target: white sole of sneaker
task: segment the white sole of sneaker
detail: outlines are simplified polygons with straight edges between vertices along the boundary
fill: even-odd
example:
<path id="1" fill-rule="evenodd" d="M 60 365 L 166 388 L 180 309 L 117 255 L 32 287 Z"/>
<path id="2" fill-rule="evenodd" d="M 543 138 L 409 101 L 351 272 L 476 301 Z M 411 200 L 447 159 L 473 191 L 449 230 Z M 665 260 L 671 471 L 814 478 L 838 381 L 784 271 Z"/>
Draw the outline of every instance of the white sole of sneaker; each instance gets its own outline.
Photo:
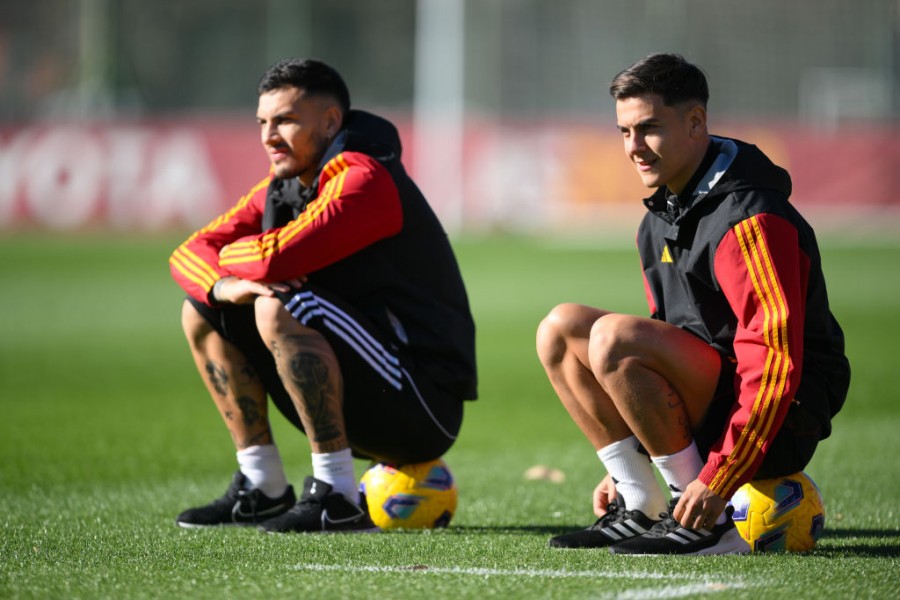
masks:
<path id="1" fill-rule="evenodd" d="M 740 535 L 736 528 L 732 528 L 719 539 L 718 543 L 713 546 L 686 555 L 716 555 L 739 554 L 749 554 L 751 549 L 749 545 Z"/>
<path id="2" fill-rule="evenodd" d="M 199 524 L 176 521 L 176 525 L 182 528 L 189 529 L 204 529 L 226 527 L 246 527 L 255 526 L 258 524 L 250 523 L 233 523 Z"/>
<path id="3" fill-rule="evenodd" d="M 724 555 L 741 554 L 746 554 L 750 553 L 751 549 L 749 545 L 740 535 L 736 529 L 731 529 L 723 535 L 715 545 L 694 552 L 676 553 L 615 553 L 610 549 L 611 553 L 617 556 L 631 556 L 635 557 L 644 556 L 663 556 L 667 557 L 678 556 Z"/>

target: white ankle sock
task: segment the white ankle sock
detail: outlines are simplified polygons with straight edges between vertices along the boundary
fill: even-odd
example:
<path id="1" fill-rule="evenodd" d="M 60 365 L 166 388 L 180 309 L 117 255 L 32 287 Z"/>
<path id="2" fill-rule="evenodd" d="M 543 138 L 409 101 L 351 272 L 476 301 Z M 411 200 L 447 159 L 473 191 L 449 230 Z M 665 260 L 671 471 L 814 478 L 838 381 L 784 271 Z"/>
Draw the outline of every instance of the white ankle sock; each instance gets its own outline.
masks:
<path id="1" fill-rule="evenodd" d="M 353 459 L 351 449 L 347 448 L 336 452 L 318 454 L 312 452 L 313 477 L 319 480 L 331 484 L 335 492 L 341 494 L 351 502 L 359 505 L 359 493 L 354 471 Z"/>
<path id="2" fill-rule="evenodd" d="M 647 456 L 637 451 L 640 445 L 635 436 L 631 436 L 600 449 L 597 454 L 615 483 L 618 496 L 624 499 L 627 510 L 639 510 L 651 518 L 656 518 L 659 513 L 666 510 L 666 499 L 657 481 L 651 464 Z"/>
<path id="3" fill-rule="evenodd" d="M 282 462 L 277 447 L 273 444 L 253 446 L 237 451 L 237 459 L 241 471 L 249 480 L 251 488 L 258 488 L 267 496 L 271 498 L 279 498 L 285 491 L 288 485 Z"/>
<path id="4" fill-rule="evenodd" d="M 658 469 L 671 492 L 673 498 L 679 497 L 689 484 L 697 478 L 704 465 L 703 461 L 699 454 L 696 444 L 693 440 L 690 445 L 677 453 L 667 456 L 655 457 L 651 459 Z M 726 518 L 724 511 L 716 520 L 717 525 L 724 523 Z"/>
<path id="5" fill-rule="evenodd" d="M 679 497 L 690 483 L 696 479 L 704 465 L 695 442 L 693 440 L 690 445 L 680 451 L 666 456 L 652 457 L 652 461 L 659 470 L 673 497 Z"/>

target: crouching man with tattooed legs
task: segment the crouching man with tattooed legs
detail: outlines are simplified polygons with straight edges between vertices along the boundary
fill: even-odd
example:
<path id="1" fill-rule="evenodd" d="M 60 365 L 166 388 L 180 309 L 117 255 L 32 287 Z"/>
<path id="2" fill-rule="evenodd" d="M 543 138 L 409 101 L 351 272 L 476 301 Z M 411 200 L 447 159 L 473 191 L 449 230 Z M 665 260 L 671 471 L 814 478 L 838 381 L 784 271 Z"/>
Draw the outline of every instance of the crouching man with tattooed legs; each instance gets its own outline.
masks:
<path id="1" fill-rule="evenodd" d="M 350 108 L 349 94 L 340 74 L 321 62 L 290 59 L 274 64 L 260 80 L 257 116 L 263 145 L 271 161 L 270 173 L 233 207 L 180 245 L 170 257 L 171 274 L 188 294 L 181 321 L 194 361 L 234 441 L 239 467 L 224 497 L 181 513 L 176 520 L 179 526 L 256 525 L 265 532 L 372 530 L 373 526 L 359 500 L 353 457 L 393 463 L 425 462 L 442 456 L 454 443 L 462 421 L 464 401 L 476 398 L 474 327 L 458 265 L 442 226 L 400 162 L 401 144 L 395 127 L 380 117 Z M 269 397 L 281 413 L 308 437 L 312 454 L 312 475 L 306 478 L 299 502 L 289 482 L 267 418 Z"/>

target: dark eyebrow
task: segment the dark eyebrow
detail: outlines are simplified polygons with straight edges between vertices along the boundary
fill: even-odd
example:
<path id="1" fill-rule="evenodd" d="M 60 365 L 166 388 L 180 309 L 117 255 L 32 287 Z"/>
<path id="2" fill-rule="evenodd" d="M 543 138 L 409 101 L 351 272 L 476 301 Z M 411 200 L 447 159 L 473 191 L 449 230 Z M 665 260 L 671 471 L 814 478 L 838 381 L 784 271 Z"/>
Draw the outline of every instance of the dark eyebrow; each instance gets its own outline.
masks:
<path id="1" fill-rule="evenodd" d="M 655 118 L 650 118 L 640 121 L 632 127 L 637 130 L 644 129 L 651 126 L 655 126 L 659 124 L 659 120 Z M 617 123 L 617 130 L 621 131 L 627 128 Z"/>
<path id="2" fill-rule="evenodd" d="M 659 124 L 659 120 L 656 118 L 650 118 L 639 122 L 635 124 L 635 128 L 643 128 L 648 126 L 657 125 Z"/>
<path id="3" fill-rule="evenodd" d="M 288 110 L 283 112 L 272 115 L 268 120 L 272 121 L 276 121 L 294 118 L 297 118 L 298 115 L 292 111 Z M 266 120 L 257 115 L 257 121 L 260 122 Z"/>

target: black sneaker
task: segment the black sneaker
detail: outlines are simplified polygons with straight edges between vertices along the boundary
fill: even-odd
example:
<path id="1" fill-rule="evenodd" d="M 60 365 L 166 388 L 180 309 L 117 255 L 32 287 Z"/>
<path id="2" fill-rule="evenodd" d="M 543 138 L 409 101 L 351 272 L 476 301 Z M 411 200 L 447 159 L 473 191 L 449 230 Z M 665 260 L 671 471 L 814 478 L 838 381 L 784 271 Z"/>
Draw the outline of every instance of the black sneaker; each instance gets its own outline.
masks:
<path id="1" fill-rule="evenodd" d="M 234 474 L 232 482 L 224 496 L 204 506 L 189 509 L 176 516 L 176 524 L 185 528 L 197 528 L 226 525 L 239 526 L 255 525 L 287 511 L 297 501 L 293 488 L 290 484 L 280 498 L 271 499 L 258 489 L 247 489 L 249 482 L 240 470 Z"/>
<path id="2" fill-rule="evenodd" d="M 313 532 L 373 532 L 378 530 L 369 517 L 368 513 L 364 508 L 349 501 L 341 494 L 333 492 L 332 486 L 309 475 L 304 481 L 304 491 L 299 502 L 283 514 L 263 522 L 257 528 L 263 533 Z"/>
<path id="3" fill-rule="evenodd" d="M 607 508 L 608 512 L 588 528 L 554 537 L 549 540 L 549 546 L 560 548 L 593 548 L 606 547 L 619 542 L 639 536 L 649 530 L 657 522 L 647 517 L 641 510 L 626 510 L 623 502 L 611 501 Z"/>
<path id="4" fill-rule="evenodd" d="M 715 525 L 710 529 L 692 529 L 683 527 L 671 516 L 678 499 L 671 499 L 669 506 L 669 512 L 661 514 L 662 519 L 645 534 L 616 544 L 610 547 L 610 552 L 616 554 L 647 555 L 679 554 L 684 555 L 745 554 L 750 552 L 750 546 L 739 534 L 731 517 L 733 509 L 730 505 L 726 509 L 726 519 L 724 523 Z"/>

